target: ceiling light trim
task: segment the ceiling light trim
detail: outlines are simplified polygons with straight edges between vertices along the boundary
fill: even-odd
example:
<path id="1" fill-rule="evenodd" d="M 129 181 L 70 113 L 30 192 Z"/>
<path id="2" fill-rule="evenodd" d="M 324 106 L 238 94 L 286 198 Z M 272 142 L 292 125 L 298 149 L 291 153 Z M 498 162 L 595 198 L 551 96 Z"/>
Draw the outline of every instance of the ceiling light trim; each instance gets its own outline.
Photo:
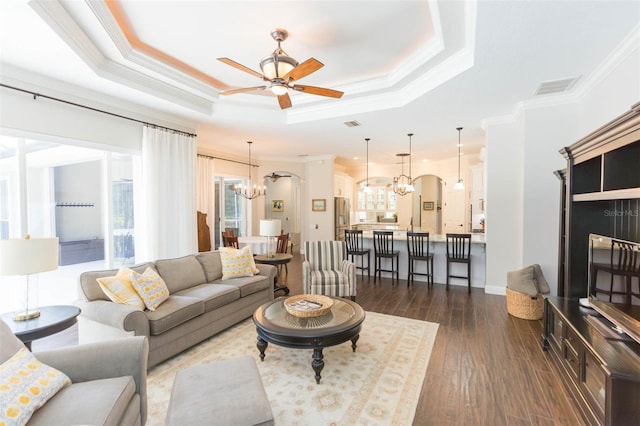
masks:
<path id="1" fill-rule="evenodd" d="M 52 1 L 33 0 L 28 4 L 43 20 L 78 56 L 88 66 L 99 76 L 110 81 L 115 82 L 174 103 L 200 113 L 211 114 L 213 110 L 213 101 L 144 74 L 127 66 L 114 62 L 103 54 L 66 10 L 59 1 Z"/>

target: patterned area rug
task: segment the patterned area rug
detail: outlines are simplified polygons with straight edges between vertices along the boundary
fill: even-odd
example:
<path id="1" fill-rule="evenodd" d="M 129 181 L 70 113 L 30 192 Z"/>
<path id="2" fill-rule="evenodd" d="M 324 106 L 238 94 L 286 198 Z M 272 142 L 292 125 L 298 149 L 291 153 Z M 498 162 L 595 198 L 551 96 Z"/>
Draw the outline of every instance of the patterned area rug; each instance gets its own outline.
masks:
<path id="1" fill-rule="evenodd" d="M 264 362 L 260 362 L 255 328 L 251 318 L 213 337 L 152 369 L 148 378 L 148 392 L 149 414 L 147 426 L 163 425 L 175 375 L 177 371 L 191 366 L 244 355 L 252 355 L 256 361 L 277 425 L 410 425 L 413 420 L 419 396 L 439 324 L 370 312 L 367 313 L 355 354 L 351 348 L 351 341 L 323 350 L 325 364 L 320 385 L 316 384 L 311 366 L 312 350 L 289 349 L 269 344 Z"/>

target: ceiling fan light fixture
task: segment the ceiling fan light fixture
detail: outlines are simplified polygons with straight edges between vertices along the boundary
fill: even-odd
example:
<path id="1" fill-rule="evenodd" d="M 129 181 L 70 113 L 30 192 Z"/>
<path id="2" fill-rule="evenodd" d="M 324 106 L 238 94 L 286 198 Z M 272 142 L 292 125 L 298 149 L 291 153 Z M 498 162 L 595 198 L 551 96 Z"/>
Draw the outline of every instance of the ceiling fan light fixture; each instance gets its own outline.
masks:
<path id="1" fill-rule="evenodd" d="M 275 84 L 271 86 L 271 90 L 275 95 L 280 96 L 286 94 L 288 91 L 288 89 L 286 85 L 284 84 Z"/>
<path id="2" fill-rule="evenodd" d="M 265 76 L 270 79 L 281 78 L 298 65 L 298 62 L 293 58 L 287 55 L 281 49 L 277 49 L 273 54 L 262 59 L 260 63 L 260 68 Z"/>

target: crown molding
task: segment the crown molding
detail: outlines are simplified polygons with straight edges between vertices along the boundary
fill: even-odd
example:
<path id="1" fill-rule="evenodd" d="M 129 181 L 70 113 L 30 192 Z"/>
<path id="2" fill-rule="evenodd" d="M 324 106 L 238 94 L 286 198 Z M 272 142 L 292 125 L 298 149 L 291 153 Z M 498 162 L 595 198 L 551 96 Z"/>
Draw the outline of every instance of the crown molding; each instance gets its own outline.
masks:
<path id="1" fill-rule="evenodd" d="M 213 99 L 217 99 L 219 93 L 217 88 L 172 67 L 135 49 L 128 40 L 109 9 L 105 2 L 88 1 L 86 3 L 102 26 L 110 40 L 125 60 L 156 73 L 168 79 L 202 94 Z"/>
<path id="2" fill-rule="evenodd" d="M 131 102 L 78 86 L 7 64 L 2 64 L 0 71 L 0 81 L 5 84 L 49 96 L 55 97 L 86 106 L 133 118 L 142 121 L 149 122 L 190 133 L 195 133 L 198 124 L 191 120 L 181 118 L 176 115 L 143 106 L 137 103 Z"/>
<path id="3" fill-rule="evenodd" d="M 507 124 L 515 122 L 524 111 L 558 106 L 572 104 L 581 102 L 599 84 L 609 75 L 623 62 L 634 54 L 640 59 L 640 23 L 635 29 L 628 34 L 625 38 L 608 56 L 602 63 L 597 66 L 595 70 L 585 77 L 580 79 L 577 84 L 570 92 L 550 95 L 545 95 L 540 98 L 535 98 L 519 102 L 515 104 L 512 114 L 502 116 L 485 118 L 481 122 L 481 128 L 486 131 L 488 126 L 493 125 Z"/>
<path id="4" fill-rule="evenodd" d="M 213 99 L 209 96 L 193 94 L 188 91 L 142 73 L 132 68 L 117 63 L 107 58 L 80 27 L 58 0 L 32 0 L 29 4 L 34 10 L 45 22 L 95 73 L 101 77 L 168 101 L 200 113 L 211 114 L 213 109 Z"/>

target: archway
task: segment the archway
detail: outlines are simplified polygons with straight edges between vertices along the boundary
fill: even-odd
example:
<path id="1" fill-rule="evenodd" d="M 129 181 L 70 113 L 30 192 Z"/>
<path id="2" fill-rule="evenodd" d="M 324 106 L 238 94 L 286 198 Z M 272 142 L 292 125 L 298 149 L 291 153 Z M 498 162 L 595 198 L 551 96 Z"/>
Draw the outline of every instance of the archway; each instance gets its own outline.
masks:
<path id="1" fill-rule="evenodd" d="M 412 208 L 413 229 L 438 234 L 442 234 L 442 179 L 436 175 L 422 175 L 414 179 L 414 188 Z"/>
<path id="2" fill-rule="evenodd" d="M 294 246 L 300 248 L 301 212 L 301 177 L 295 174 L 287 171 L 275 171 L 269 173 L 270 177 L 265 177 L 264 182 L 267 194 L 265 198 L 265 218 L 272 219 L 280 219 L 283 233 L 289 233 L 289 237 Z"/>

